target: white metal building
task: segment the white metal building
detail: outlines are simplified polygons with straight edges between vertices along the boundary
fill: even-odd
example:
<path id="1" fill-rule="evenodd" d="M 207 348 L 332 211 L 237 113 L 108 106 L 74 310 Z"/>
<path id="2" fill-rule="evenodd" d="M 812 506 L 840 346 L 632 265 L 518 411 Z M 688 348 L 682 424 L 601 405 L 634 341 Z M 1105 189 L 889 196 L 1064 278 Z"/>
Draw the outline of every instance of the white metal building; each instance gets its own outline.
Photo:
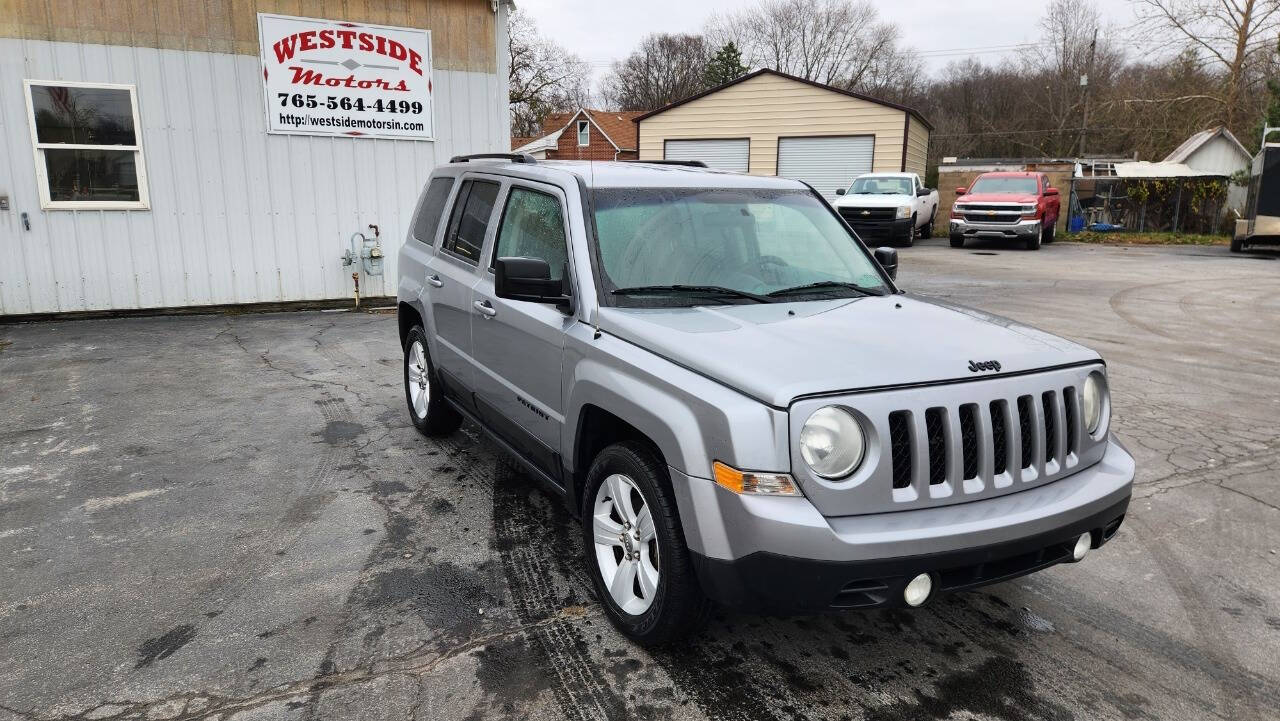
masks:
<path id="1" fill-rule="evenodd" d="M 1181 163 L 1203 175 L 1219 175 L 1227 177 L 1250 168 L 1253 160 L 1252 156 L 1227 128 L 1220 126 L 1193 134 L 1163 160 L 1168 163 Z M 1227 206 L 1243 211 L 1247 197 L 1247 187 L 1230 185 L 1228 189 Z"/>
<path id="2" fill-rule="evenodd" d="M 361 271 L 361 295 L 395 295 L 395 258 L 420 189 L 432 167 L 457 153 L 504 151 L 508 143 L 506 0 L 415 0 L 323 5 L 339 17 L 301 18 L 278 15 L 272 0 L 218 0 L 184 5 L 180 14 L 165 0 L 71 3 L 37 0 L 13 5 L 0 20 L 0 316 L 65 312 L 301 301 L 352 297 L 352 271 Z M 372 237 L 371 224 L 379 227 L 384 272 L 377 276 L 340 260 L 356 231 Z"/>

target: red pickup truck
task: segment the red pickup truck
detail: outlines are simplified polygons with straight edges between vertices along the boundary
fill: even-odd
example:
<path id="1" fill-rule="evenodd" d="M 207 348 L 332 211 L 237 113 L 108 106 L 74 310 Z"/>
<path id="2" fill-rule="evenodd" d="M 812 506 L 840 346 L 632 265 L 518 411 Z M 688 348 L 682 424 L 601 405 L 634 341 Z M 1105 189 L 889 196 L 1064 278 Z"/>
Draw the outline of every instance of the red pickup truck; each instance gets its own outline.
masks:
<path id="1" fill-rule="evenodd" d="M 956 248 L 962 247 L 968 238 L 999 238 L 1022 240 L 1027 250 L 1038 250 L 1042 242 L 1049 243 L 1053 241 L 1060 210 L 1059 190 L 1050 186 L 1047 174 L 1034 172 L 989 172 L 981 175 L 967 188 L 957 188 L 957 198 L 952 207 L 950 217 L 950 245 Z"/>

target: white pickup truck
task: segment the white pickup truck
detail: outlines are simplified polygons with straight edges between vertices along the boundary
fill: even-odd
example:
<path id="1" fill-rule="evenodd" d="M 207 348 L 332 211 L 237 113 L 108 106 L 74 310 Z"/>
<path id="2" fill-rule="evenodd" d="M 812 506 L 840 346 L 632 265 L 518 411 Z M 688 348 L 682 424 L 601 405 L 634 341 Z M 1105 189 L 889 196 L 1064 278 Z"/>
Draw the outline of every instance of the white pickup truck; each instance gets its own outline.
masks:
<path id="1" fill-rule="evenodd" d="M 879 241 L 900 242 L 909 246 L 917 236 L 927 239 L 931 237 L 939 202 L 938 190 L 926 188 L 916 173 L 872 173 L 858 176 L 848 189 L 836 190 L 839 197 L 834 204 L 835 208 L 865 242 Z"/>

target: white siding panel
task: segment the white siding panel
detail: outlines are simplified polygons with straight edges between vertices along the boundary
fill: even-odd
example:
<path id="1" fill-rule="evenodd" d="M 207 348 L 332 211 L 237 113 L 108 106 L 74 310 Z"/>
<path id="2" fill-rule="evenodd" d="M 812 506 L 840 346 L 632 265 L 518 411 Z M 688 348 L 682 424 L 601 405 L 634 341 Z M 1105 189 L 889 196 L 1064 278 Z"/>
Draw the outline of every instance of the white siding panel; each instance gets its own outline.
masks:
<path id="1" fill-rule="evenodd" d="M 259 60 L 250 56 L 0 38 L 0 194 L 10 195 L 11 211 L 0 211 L 0 315 L 342 298 L 351 297 L 351 268 L 339 261 L 353 232 L 369 233 L 368 224 L 380 225 L 385 271 L 382 277 L 361 277 L 361 295 L 391 295 L 396 291 L 395 260 L 419 191 L 433 167 L 454 154 L 505 151 L 509 142 L 504 79 L 490 73 L 433 70 L 435 142 L 266 135 Z M 23 78 L 136 84 L 151 209 L 142 211 L 41 211 L 22 86 Z M 31 231 L 22 230 L 20 213 L 29 213 Z"/>
<path id="2" fill-rule="evenodd" d="M 664 145 L 664 159 L 673 160 L 699 160 L 706 163 L 709 168 L 745 173 L 749 170 L 749 161 L 750 139 L 738 139 L 674 140 L 667 140 Z"/>
<path id="3" fill-rule="evenodd" d="M 778 148 L 778 176 L 806 181 L 828 199 L 835 198 L 837 188 L 847 188 L 856 176 L 870 172 L 873 166 L 874 136 L 838 136 L 830 137 L 780 138 Z"/>

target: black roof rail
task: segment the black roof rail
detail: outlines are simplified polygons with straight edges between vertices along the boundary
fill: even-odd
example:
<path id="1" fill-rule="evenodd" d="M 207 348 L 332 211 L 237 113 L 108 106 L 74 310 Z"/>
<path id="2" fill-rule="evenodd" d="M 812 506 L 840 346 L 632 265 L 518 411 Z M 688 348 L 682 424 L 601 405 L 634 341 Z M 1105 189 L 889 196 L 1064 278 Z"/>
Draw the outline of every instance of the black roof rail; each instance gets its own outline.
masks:
<path id="1" fill-rule="evenodd" d="M 527 153 L 479 153 L 477 154 L 458 155 L 452 157 L 449 162 L 454 163 L 468 162 L 472 160 L 489 159 L 505 159 L 515 163 L 532 164 L 537 164 L 537 160 L 531 155 Z"/>
<path id="2" fill-rule="evenodd" d="M 627 159 L 619 162 L 642 163 L 664 165 L 669 165 L 690 167 L 705 168 L 709 167 L 704 161 L 698 160 L 676 160 L 672 159 L 650 160 Z"/>

